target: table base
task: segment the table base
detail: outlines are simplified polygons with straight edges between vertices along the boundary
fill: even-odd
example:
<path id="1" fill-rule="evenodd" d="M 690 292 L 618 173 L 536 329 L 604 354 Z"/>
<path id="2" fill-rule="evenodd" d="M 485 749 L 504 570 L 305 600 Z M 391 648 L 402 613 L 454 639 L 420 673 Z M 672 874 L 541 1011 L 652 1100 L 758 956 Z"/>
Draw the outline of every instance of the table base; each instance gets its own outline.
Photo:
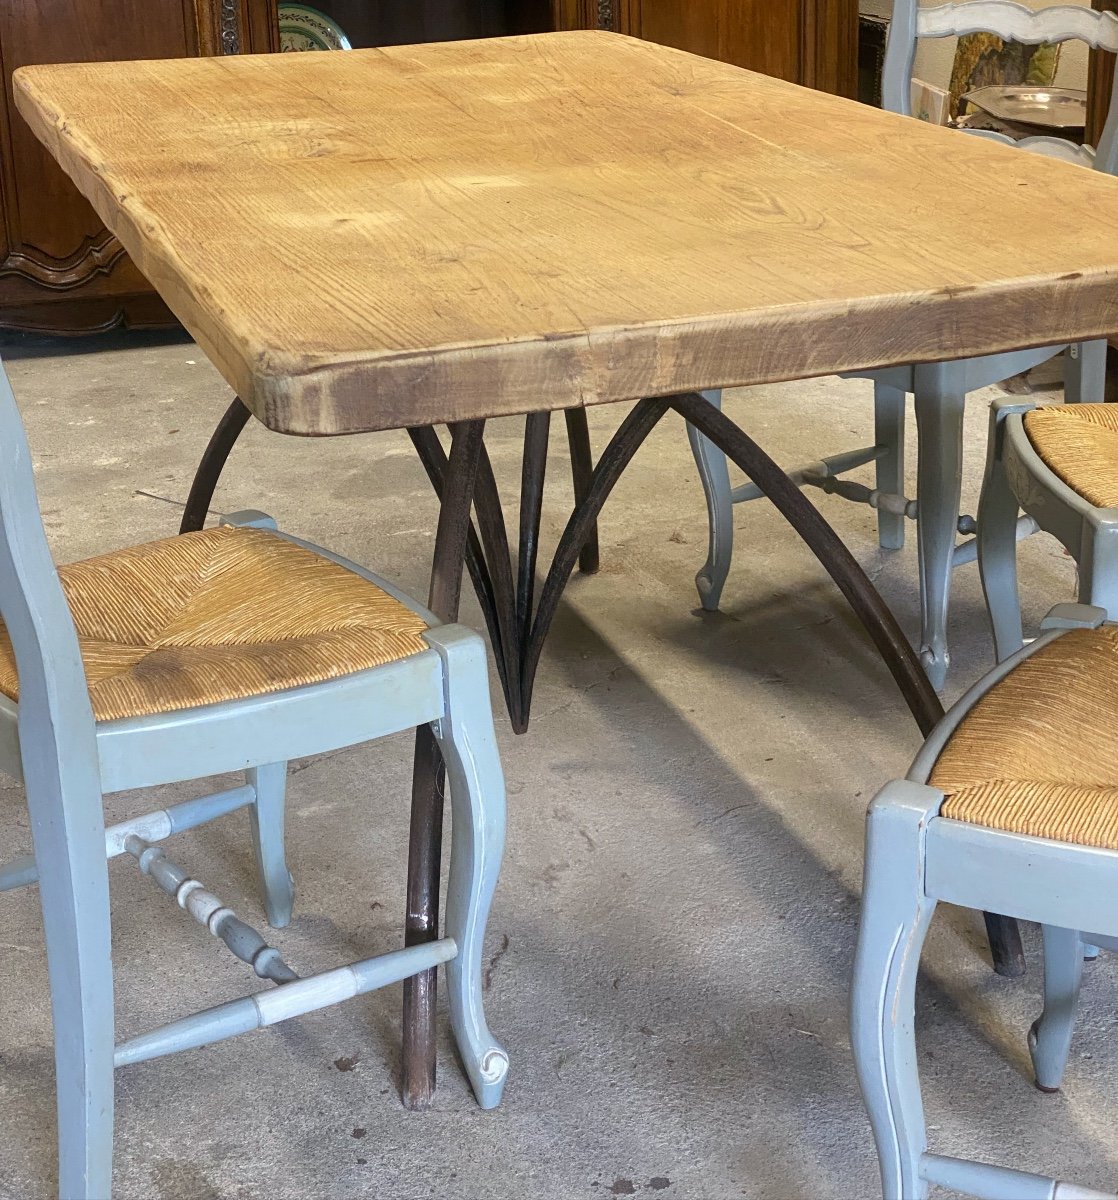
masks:
<path id="1" fill-rule="evenodd" d="M 640 446 L 670 409 L 700 430 L 761 489 L 810 548 L 846 597 L 892 674 L 923 735 L 943 716 L 942 705 L 894 616 L 838 535 L 778 465 L 738 426 L 697 392 L 637 401 L 593 467 L 584 410 L 566 413 L 572 452 L 576 503 L 537 595 L 536 572 L 550 412 L 536 412 L 526 416 L 517 559 L 514 571 L 498 487 L 484 441 L 484 420 L 452 424 L 449 455 L 430 426 L 407 431 L 441 502 L 428 605 L 442 621 L 456 620 L 463 568 L 468 570 L 486 621 L 495 661 L 514 729 L 523 733 L 529 721 L 533 688 L 542 649 L 567 581 L 580 560 L 584 570 L 596 569 L 598 556 L 596 522 L 603 505 Z M 438 937 L 439 881 L 444 800 L 443 767 L 430 730 L 420 729 L 416 737 L 407 892 L 407 945 L 426 942 Z M 434 1024 L 437 977 L 433 971 L 405 983 L 402 1097 L 409 1109 L 427 1107 L 435 1087 Z M 208 446 L 190 492 L 180 531 L 201 528 L 223 465 L 249 415 L 238 399 L 224 415 Z M 995 971 L 1012 978 L 1025 972 L 1024 954 L 1016 921 L 986 913 L 986 922 Z"/>

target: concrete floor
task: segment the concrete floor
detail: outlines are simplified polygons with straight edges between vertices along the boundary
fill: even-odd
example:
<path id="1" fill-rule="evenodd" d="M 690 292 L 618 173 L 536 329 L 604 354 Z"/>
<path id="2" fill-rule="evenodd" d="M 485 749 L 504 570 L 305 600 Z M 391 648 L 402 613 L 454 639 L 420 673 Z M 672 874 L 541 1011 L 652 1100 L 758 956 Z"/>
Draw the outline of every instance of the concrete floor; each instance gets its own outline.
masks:
<path id="1" fill-rule="evenodd" d="M 274 1200 L 661 1196 L 668 1200 L 807 1200 L 877 1195 L 876 1164 L 851 1065 L 845 1008 L 860 889 L 863 809 L 876 787 L 905 769 L 919 739 L 890 681 L 823 572 L 764 503 L 738 510 L 737 560 L 720 615 L 700 615 L 691 579 L 706 550 L 703 500 L 681 426 L 671 417 L 654 434 L 604 512 L 602 573 L 572 582 L 541 668 L 531 732 L 520 739 L 497 717 L 512 810 L 508 853 L 490 927 L 488 1017 L 514 1060 L 504 1107 L 487 1115 L 476 1110 L 444 1036 L 434 1110 L 408 1114 L 396 1100 L 400 988 L 223 1044 L 121 1071 L 117 1088 L 116 1194 L 119 1200 Z M 132 335 L 79 343 L 9 337 L 2 347 L 35 452 L 43 513 L 60 562 L 173 532 L 199 454 L 230 394 L 198 349 L 183 340 Z M 931 934 L 919 1000 L 920 1053 L 934 1147 L 1072 1177 L 1100 1188 L 1116 1182 L 1115 1016 L 1115 965 L 1105 959 L 1090 969 L 1066 1093 L 1042 1097 L 1029 1082 L 1024 1033 L 1038 1010 L 1038 947 L 1027 979 L 1008 983 L 989 972 L 977 915 L 946 909 Z M 276 939 L 297 969 L 312 970 L 400 944 L 411 739 L 404 737 L 292 765 L 289 852 L 299 891 L 295 923 Z M 429 487 L 403 434 L 302 442 L 252 426 L 237 449 L 215 503 L 221 511 L 254 506 L 424 596 L 436 513 Z M 36 893 L 8 894 L 0 904 L 0 1198 L 30 1200 L 51 1195 L 54 1147 L 50 1024 Z M 122 860 L 111 865 L 120 1036 L 243 993 L 249 974 Z M 869 385 L 828 380 L 756 389 L 730 399 L 728 409 L 785 464 L 863 443 L 869 427 Z M 242 813 L 176 840 L 176 857 L 251 921 L 263 923 Z M 915 551 L 879 552 L 870 511 L 824 497 L 823 507 L 910 630 L 916 620 Z M 956 694 L 992 661 L 974 566 L 957 572 L 951 692 Z M 1071 592 L 1073 570 L 1054 542 L 1036 538 L 1021 553 L 1028 621 Z M 562 435 L 556 433 L 544 534 L 554 540 L 570 498 Z M 20 790 L 4 786 L 0 839 L 12 854 L 30 845 Z M 521 422 L 494 422 L 490 448 L 513 496 Z M 971 404 L 968 490 L 972 504 L 984 448 L 985 402 Z M 109 797 L 110 820 L 193 794 L 179 785 L 153 798 Z M 622 415 L 610 408 L 590 414 L 598 449 Z M 481 625 L 471 599 L 462 617 Z"/>

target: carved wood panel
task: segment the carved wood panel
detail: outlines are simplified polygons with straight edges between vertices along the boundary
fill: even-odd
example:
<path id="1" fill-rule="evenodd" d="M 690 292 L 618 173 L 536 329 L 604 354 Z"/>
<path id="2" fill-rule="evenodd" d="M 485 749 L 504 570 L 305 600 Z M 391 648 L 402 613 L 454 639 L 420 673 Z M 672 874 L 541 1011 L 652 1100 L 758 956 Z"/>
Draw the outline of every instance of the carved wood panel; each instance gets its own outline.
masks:
<path id="1" fill-rule="evenodd" d="M 29 328 L 102 328 L 125 315 L 119 304 L 114 314 L 113 297 L 128 297 L 136 324 L 170 319 L 145 280 L 48 153 L 32 135 L 12 104 L 11 75 L 16 68 L 30 63 L 172 57 L 273 48 L 275 39 L 274 0 L 33 0 L 0 0 L 0 61 L 5 85 L 0 110 L 0 324 Z"/>

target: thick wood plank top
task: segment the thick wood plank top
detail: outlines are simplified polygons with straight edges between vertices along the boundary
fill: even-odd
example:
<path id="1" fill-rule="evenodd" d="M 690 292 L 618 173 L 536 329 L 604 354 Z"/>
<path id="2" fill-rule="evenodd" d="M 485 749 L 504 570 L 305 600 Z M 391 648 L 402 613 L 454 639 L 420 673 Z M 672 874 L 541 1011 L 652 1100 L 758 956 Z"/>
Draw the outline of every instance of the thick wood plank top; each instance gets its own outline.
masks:
<path id="1" fill-rule="evenodd" d="M 998 351 L 1118 330 L 1118 181 L 652 44 L 604 33 L 578 32 L 364 51 L 30 67 L 16 73 L 17 106 L 242 398 L 269 427 L 297 434 L 339 433 L 576 405 Z"/>

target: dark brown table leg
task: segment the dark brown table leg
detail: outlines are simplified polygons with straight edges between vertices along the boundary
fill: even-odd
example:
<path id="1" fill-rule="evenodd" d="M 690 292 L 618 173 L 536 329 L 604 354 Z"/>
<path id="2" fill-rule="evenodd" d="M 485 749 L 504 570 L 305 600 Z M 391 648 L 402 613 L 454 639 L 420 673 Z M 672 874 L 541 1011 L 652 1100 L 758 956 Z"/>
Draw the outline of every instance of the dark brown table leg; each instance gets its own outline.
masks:
<path id="1" fill-rule="evenodd" d="M 594 468 L 586 410 L 580 408 L 564 410 L 572 469 L 574 494 L 576 508 L 582 504 L 587 494 Z M 597 526 L 595 521 L 588 531 L 586 540 L 579 557 L 579 569 L 584 574 L 594 574 L 599 570 L 600 560 Z"/>
<path id="2" fill-rule="evenodd" d="M 180 533 L 196 531 L 203 528 L 216 486 L 230 452 L 248 421 L 251 413 L 238 397 L 234 399 L 218 424 L 205 450 L 191 486 L 180 525 Z"/>
<path id="3" fill-rule="evenodd" d="M 432 941 L 438 936 L 439 898 L 445 771 L 437 745 L 428 726 L 416 730 L 407 891 L 406 945 Z M 451 427 L 453 442 L 441 483 L 441 504 L 434 551 L 428 606 L 441 621 L 456 621 L 471 526 L 471 507 L 483 446 L 484 421 L 473 421 Z M 404 982 L 403 1019 L 402 1101 L 410 1110 L 428 1107 L 435 1089 L 436 1073 L 435 1047 L 436 971 L 432 970 Z"/>

